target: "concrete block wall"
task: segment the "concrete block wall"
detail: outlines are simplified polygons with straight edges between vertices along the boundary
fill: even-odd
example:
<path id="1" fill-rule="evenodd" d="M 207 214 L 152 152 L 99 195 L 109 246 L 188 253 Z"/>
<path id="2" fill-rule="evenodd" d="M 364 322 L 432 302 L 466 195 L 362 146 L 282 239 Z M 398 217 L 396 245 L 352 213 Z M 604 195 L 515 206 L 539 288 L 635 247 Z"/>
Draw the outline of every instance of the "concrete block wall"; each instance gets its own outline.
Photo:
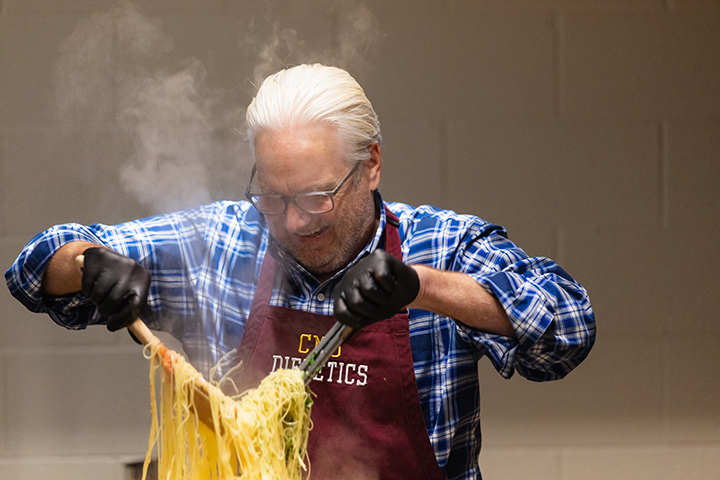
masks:
<path id="1" fill-rule="evenodd" d="M 316 60 L 345 66 L 361 81 L 380 115 L 385 142 L 382 190 L 386 199 L 432 204 L 474 214 L 507 227 L 511 238 L 533 255 L 552 256 L 589 289 L 598 320 L 598 341 L 588 360 L 563 381 L 544 384 L 500 379 L 486 361 L 481 363 L 484 447 L 480 462 L 487 479 L 720 479 L 720 225 L 720 3 L 716 0 L 478 0 L 341 2 L 148 0 L 128 4 L 79 0 L 1 0 L 0 5 L 0 264 L 5 270 L 31 235 L 53 224 L 68 221 L 113 223 L 207 199 L 240 198 L 249 168 L 240 119 L 258 78 L 285 64 Z M 97 328 L 71 333 L 25 310 L 4 291 L 0 301 L 0 479 L 126 478 L 125 464 L 144 457 L 149 425 L 146 362 L 129 338 Z M 161 177 L 141 167 L 153 152 L 167 161 L 156 165 Z M 161 139 L 152 145 L 141 142 L 151 132 Z M 142 182 L 144 176 L 157 183 L 153 189 Z"/>

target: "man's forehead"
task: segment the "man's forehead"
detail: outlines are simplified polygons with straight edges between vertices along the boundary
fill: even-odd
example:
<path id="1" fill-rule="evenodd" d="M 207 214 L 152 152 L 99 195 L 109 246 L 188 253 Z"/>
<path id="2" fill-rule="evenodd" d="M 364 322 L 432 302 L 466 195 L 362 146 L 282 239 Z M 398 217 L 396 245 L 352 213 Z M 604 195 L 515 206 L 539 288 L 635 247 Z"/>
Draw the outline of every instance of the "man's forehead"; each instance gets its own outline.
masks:
<path id="1" fill-rule="evenodd" d="M 346 173 L 347 165 L 343 162 L 337 142 L 336 130 L 323 126 L 264 133 L 257 138 L 255 144 L 256 177 L 259 185 L 263 187 L 274 188 L 281 182 L 286 189 L 290 186 L 304 190 L 320 187 L 332 186 Z"/>
<path id="2" fill-rule="evenodd" d="M 302 150 L 309 145 L 317 146 L 321 146 L 325 149 L 332 150 L 339 150 L 339 141 L 337 129 L 333 126 L 326 124 L 314 124 L 309 126 L 297 127 L 286 127 L 276 130 L 271 130 L 259 132 L 254 140 L 254 146 L 256 151 L 269 149 L 295 151 Z"/>

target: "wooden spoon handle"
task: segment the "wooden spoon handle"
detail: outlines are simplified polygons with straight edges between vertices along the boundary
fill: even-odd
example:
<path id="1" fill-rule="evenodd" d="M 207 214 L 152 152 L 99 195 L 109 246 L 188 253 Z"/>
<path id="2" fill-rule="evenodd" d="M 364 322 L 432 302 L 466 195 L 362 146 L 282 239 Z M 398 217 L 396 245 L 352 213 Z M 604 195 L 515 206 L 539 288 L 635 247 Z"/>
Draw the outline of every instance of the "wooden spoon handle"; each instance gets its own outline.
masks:
<path id="1" fill-rule="evenodd" d="M 156 341 L 162 345 L 160 341 L 151 331 L 143 321 L 139 318 L 138 318 L 127 327 L 140 342 L 143 345 L 147 345 L 154 341 Z"/>

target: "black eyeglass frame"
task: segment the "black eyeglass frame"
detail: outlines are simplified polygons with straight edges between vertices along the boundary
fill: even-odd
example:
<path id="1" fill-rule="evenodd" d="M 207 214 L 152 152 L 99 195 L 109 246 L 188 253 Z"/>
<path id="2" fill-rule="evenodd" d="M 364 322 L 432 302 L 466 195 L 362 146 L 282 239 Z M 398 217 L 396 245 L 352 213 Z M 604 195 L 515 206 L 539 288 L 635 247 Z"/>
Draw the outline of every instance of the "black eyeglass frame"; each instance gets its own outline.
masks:
<path id="1" fill-rule="evenodd" d="M 358 168 L 362 161 L 357 161 L 353 167 L 348 173 L 333 190 L 325 191 L 306 192 L 288 196 L 279 194 L 265 193 L 251 193 L 250 190 L 255 173 L 257 169 L 256 165 L 253 166 L 250 179 L 245 192 L 245 196 L 259 212 L 265 215 L 279 215 L 286 212 L 289 203 L 294 203 L 297 207 L 306 212 L 312 214 L 323 214 L 331 212 L 335 206 L 334 198 L 346 182 L 351 178 Z M 322 195 L 327 196 L 330 200 L 330 209 L 321 212 L 315 211 L 309 211 L 301 206 L 296 199 L 299 197 Z M 270 213 L 264 212 L 259 206 L 255 199 L 259 197 L 271 197 L 283 199 L 284 207 L 282 211 Z"/>

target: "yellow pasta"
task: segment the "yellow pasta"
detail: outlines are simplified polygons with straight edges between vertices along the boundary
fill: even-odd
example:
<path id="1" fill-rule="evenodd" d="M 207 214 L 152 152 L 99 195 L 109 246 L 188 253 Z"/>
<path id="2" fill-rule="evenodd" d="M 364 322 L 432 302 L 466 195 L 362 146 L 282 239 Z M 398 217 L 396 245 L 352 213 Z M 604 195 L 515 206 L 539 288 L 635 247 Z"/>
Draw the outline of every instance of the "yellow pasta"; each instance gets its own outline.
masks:
<path id="1" fill-rule="evenodd" d="M 209 428 L 198 419 L 195 411 L 196 381 L 203 378 L 182 356 L 164 347 L 157 341 L 146 346 L 146 355 L 151 361 L 150 374 L 152 426 L 143 476 L 145 480 L 153 451 L 157 445 L 159 480 L 299 480 L 308 472 L 307 443 L 310 424 L 311 397 L 305 387 L 301 372 L 297 370 L 277 370 L 265 378 L 258 387 L 235 397 L 227 397 L 217 386 L 208 384 L 207 392 L 214 429 Z M 160 388 L 155 384 L 158 376 L 162 379 Z"/>

